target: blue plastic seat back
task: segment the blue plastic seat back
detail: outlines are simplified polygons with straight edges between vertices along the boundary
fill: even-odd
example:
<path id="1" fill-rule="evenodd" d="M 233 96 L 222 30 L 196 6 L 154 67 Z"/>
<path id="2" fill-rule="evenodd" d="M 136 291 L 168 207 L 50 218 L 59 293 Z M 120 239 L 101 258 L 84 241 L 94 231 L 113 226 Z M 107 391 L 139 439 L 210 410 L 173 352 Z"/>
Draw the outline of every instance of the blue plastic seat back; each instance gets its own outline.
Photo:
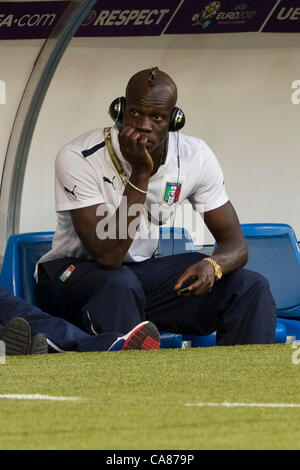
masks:
<path id="1" fill-rule="evenodd" d="M 249 260 L 245 268 L 258 272 L 267 278 L 278 309 L 287 309 L 300 305 L 300 254 L 297 241 L 294 232 L 290 226 L 283 224 L 243 224 L 242 229 L 246 239 L 249 251 Z"/>
<path id="2" fill-rule="evenodd" d="M 158 249 L 158 254 L 161 256 L 165 256 L 182 253 L 189 251 L 196 251 L 193 240 L 188 230 L 182 227 L 160 227 L 160 235 Z"/>
<path id="3" fill-rule="evenodd" d="M 52 244 L 53 232 L 32 232 L 34 233 L 18 234 L 10 236 L 7 245 L 3 262 L 0 280 L 0 284 L 10 292 L 16 296 L 25 299 L 36 306 L 36 285 L 34 277 L 35 266 L 37 262 L 43 254 L 50 250 Z"/>
<path id="4" fill-rule="evenodd" d="M 38 242 L 34 243 L 26 242 L 20 242 L 20 251 L 22 272 L 23 296 L 24 299 L 35 305 L 37 304 L 36 295 L 36 284 L 33 275 L 37 261 L 47 252 L 51 249 L 52 241 L 46 242 Z"/>

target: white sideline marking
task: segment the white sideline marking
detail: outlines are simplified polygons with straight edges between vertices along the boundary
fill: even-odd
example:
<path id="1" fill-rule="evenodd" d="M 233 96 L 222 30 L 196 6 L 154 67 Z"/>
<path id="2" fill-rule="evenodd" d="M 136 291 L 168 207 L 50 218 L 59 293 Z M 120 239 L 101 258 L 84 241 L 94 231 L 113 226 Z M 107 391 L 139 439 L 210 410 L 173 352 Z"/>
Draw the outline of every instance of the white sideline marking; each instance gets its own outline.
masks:
<path id="1" fill-rule="evenodd" d="M 63 401 L 74 401 L 81 400 L 81 398 L 77 397 L 70 397 L 54 396 L 35 394 L 31 395 L 21 394 L 2 394 L 4 395 L 0 395 L 0 398 L 13 399 L 37 400 L 42 400 Z"/>
<path id="2" fill-rule="evenodd" d="M 186 403 L 185 406 L 194 406 L 203 407 L 207 406 L 212 407 L 260 407 L 281 408 L 296 408 L 300 407 L 300 404 L 278 403 L 234 403 L 227 402 L 217 403 L 213 403 L 207 402 L 209 403 Z"/>

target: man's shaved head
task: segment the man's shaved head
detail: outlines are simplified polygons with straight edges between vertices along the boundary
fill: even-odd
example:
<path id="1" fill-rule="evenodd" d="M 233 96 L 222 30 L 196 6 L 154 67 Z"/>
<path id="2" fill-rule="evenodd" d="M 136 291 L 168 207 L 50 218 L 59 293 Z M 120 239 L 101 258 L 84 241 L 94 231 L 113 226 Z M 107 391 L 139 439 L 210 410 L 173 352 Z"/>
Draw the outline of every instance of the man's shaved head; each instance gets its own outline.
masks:
<path id="1" fill-rule="evenodd" d="M 126 90 L 126 98 L 130 96 L 143 90 L 144 93 L 149 93 L 153 89 L 157 89 L 156 91 L 160 90 L 168 93 L 173 108 L 175 106 L 177 99 L 177 87 L 175 83 L 171 77 L 167 74 L 156 67 L 151 68 L 142 70 L 133 75 L 130 79 L 127 85 Z"/>

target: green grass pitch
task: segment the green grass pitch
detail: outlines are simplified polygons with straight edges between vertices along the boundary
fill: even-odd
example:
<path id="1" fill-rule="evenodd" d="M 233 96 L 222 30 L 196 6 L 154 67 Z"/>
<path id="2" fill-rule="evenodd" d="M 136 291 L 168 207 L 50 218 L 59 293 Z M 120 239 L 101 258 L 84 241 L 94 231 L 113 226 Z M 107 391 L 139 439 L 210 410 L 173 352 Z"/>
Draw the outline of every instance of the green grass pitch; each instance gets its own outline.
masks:
<path id="1" fill-rule="evenodd" d="M 297 353 L 290 343 L 276 345 L 221 347 L 166 350 L 86 353 L 51 354 L 43 356 L 19 356 L 6 358 L 6 364 L 0 365 L 0 394 L 39 394 L 64 397 L 78 397 L 83 399 L 76 401 L 21 400 L 0 397 L 0 421 L 2 425 L 0 444 L 0 449 L 116 449 L 154 450 L 249 449 L 300 449 L 300 408 L 260 407 L 239 407 L 187 406 L 187 404 L 208 403 L 279 403 L 300 404 L 300 366 L 292 362 L 292 355 Z"/>

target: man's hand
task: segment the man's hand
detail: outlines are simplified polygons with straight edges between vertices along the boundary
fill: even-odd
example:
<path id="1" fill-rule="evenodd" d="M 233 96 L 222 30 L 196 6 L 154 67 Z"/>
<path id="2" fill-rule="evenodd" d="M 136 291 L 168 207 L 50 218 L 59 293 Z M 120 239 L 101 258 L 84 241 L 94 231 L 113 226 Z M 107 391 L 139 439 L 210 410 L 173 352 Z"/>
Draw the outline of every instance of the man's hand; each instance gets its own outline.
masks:
<path id="1" fill-rule="evenodd" d="M 137 174 L 147 174 L 151 175 L 153 168 L 153 161 L 146 147 L 148 141 L 147 137 L 143 135 L 130 126 L 126 126 L 120 131 L 119 135 L 119 139 L 120 149 L 124 157 L 132 166 L 133 172 Z"/>
<path id="2" fill-rule="evenodd" d="M 174 288 L 178 295 L 189 297 L 197 297 L 209 292 L 212 288 L 214 284 L 215 280 L 215 271 L 213 266 L 209 263 L 205 261 L 201 261 L 197 263 L 192 265 L 188 268 L 185 271 L 178 280 Z M 187 289 L 184 293 L 180 293 L 184 283 L 187 282 L 190 284 Z"/>

